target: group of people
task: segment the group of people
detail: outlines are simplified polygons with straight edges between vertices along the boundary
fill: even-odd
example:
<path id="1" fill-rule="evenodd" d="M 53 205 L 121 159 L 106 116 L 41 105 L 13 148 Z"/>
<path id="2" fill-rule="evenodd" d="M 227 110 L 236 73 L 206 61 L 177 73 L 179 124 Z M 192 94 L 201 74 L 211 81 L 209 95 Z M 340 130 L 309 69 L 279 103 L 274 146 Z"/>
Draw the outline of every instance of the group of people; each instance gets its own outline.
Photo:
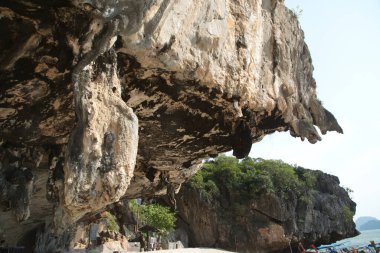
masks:
<path id="1" fill-rule="evenodd" d="M 158 241 L 156 237 L 149 237 L 148 241 L 143 234 L 144 233 L 138 232 L 136 239 L 137 242 L 140 242 L 140 251 L 151 251 L 160 250 L 162 249 L 161 245 Z"/>

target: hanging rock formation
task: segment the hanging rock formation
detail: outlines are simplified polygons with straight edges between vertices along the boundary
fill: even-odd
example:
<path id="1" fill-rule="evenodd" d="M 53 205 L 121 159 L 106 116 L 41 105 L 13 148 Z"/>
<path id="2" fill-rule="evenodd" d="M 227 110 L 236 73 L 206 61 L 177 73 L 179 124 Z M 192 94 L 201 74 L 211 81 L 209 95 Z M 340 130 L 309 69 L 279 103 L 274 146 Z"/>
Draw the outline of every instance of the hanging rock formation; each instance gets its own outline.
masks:
<path id="1" fill-rule="evenodd" d="M 251 144 L 276 131 L 289 131 L 291 135 L 314 143 L 321 139 L 315 126 L 324 134 L 328 131 L 343 132 L 332 114 L 323 107 L 316 96 L 316 84 L 312 76 L 313 68 L 310 55 L 296 16 L 286 8 L 282 0 L 215 0 L 211 1 L 185 0 L 176 1 L 164 0 L 75 0 L 69 1 L 16 0 L 0 2 L 0 120 L 1 160 L 0 167 L 1 203 L 0 230 L 5 243 L 14 244 L 26 233 L 53 216 L 56 230 L 64 229 L 88 213 L 94 212 L 123 197 L 150 196 L 176 192 L 181 184 L 197 170 L 202 159 L 233 149 L 236 157 L 244 157 L 250 152 Z"/>

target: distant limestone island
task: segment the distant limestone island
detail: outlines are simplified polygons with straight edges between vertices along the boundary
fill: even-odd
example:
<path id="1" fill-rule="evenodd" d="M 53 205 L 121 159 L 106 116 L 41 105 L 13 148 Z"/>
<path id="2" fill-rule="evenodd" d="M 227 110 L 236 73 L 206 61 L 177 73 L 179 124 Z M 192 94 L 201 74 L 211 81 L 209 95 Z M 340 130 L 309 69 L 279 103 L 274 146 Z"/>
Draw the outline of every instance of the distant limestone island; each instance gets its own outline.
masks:
<path id="1" fill-rule="evenodd" d="M 357 230 L 362 231 L 371 230 L 380 229 L 380 220 L 377 219 L 377 218 L 369 216 L 362 216 L 357 219 L 355 223 L 356 225 Z"/>

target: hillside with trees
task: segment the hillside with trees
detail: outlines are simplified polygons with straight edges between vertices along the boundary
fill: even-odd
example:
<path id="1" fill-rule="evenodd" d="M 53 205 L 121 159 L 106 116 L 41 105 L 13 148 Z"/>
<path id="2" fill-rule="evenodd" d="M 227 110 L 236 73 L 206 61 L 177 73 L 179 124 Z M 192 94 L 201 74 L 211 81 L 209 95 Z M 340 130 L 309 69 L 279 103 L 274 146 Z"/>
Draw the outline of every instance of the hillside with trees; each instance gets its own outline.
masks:
<path id="1" fill-rule="evenodd" d="M 290 247 L 296 248 L 300 242 L 307 246 L 314 244 L 327 244 L 343 238 L 353 236 L 357 234 L 353 221 L 356 205 L 350 198 L 346 188 L 341 187 L 337 177 L 318 171 L 309 170 L 296 165 L 291 165 L 279 160 L 269 160 L 250 158 L 239 160 L 233 157 L 223 155 L 205 162 L 202 169 L 195 174 L 182 188 L 177 196 L 179 227 L 189 233 L 189 246 L 215 247 L 242 252 L 262 251 L 269 252 L 280 252 Z"/>

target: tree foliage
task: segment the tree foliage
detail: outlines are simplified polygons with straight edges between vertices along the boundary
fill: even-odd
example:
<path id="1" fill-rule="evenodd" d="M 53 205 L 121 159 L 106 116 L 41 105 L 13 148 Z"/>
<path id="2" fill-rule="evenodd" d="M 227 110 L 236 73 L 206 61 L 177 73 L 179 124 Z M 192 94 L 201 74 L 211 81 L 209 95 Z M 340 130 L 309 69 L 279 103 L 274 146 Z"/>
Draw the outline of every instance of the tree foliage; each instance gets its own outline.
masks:
<path id="1" fill-rule="evenodd" d="M 321 171 L 309 170 L 295 165 L 291 165 L 279 160 L 272 160 L 256 159 L 248 157 L 241 160 L 229 156 L 221 155 L 216 158 L 208 160 L 203 164 L 203 168 L 194 175 L 187 183 L 188 186 L 197 190 L 200 194 L 202 200 L 212 203 L 216 202 L 226 206 L 232 212 L 237 215 L 242 215 L 249 210 L 249 202 L 263 196 L 263 194 L 272 194 L 281 199 L 287 201 L 292 201 L 296 200 L 298 205 L 303 206 L 313 204 L 315 197 L 320 189 L 324 176 Z M 342 208 L 341 213 L 347 223 L 351 221 L 354 213 L 347 205 Z M 345 188 L 346 192 L 350 193 L 352 190 Z"/>
<path id="2" fill-rule="evenodd" d="M 214 159 L 205 162 L 202 169 L 194 175 L 188 183 L 190 187 L 200 190 L 202 196 L 209 201 L 213 198 L 217 198 L 221 196 L 230 200 L 246 201 L 258 194 L 267 193 L 275 193 L 285 197 L 289 193 L 295 194 L 300 197 L 303 196 L 303 199 L 307 200 L 309 194 L 316 186 L 317 177 L 319 172 L 302 169 L 294 165 L 290 165 L 280 160 L 270 160 L 256 159 L 248 157 L 239 161 L 238 159 L 229 156 L 221 155 Z"/>
<path id="3" fill-rule="evenodd" d="M 135 215 L 135 216 L 139 221 L 140 224 L 144 225 L 148 225 L 154 227 L 162 233 L 166 233 L 174 230 L 176 218 L 175 217 L 175 213 L 171 211 L 169 207 L 165 207 L 158 204 L 145 204 L 139 205 L 134 201 L 130 201 L 129 207 Z"/>

